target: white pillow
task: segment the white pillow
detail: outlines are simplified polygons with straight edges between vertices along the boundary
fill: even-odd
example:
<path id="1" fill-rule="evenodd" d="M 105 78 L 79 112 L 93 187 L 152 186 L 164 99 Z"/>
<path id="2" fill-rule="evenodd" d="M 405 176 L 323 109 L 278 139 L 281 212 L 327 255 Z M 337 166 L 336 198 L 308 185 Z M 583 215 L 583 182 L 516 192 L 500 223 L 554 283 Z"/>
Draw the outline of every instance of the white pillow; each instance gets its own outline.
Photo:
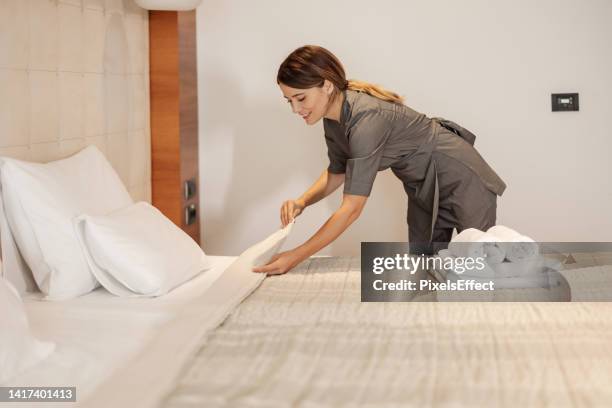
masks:
<path id="1" fill-rule="evenodd" d="M 45 164 L 28 162 L 2 157 L 1 177 L 3 201 L 8 222 L 20 251 L 31 270 L 39 289 L 51 299 L 69 298 L 84 294 L 94 289 L 98 284 L 88 267 L 77 240 L 72 223 L 73 218 L 84 213 L 95 215 L 105 214 L 133 203 L 127 191 L 116 173 L 104 156 L 95 146 L 89 146 L 71 157 Z"/>
<path id="2" fill-rule="evenodd" d="M 145 202 L 139 202 L 107 215 L 83 215 L 75 219 L 75 225 L 83 250 L 98 281 L 113 294 L 120 296 L 160 296 L 211 267 L 210 262 L 203 251 L 195 241 L 168 219 L 156 208 Z"/>
<path id="3" fill-rule="evenodd" d="M 7 220 L 2 199 L 2 187 L 0 181 L 0 252 L 3 264 L 3 276 L 21 293 L 25 293 L 28 291 L 37 291 L 38 289 L 33 277 L 30 269 L 19 252 L 15 241 Z"/>
<path id="4" fill-rule="evenodd" d="M 49 356 L 56 346 L 52 343 L 39 341 L 30 333 L 27 316 L 21 299 L 17 291 L 10 283 L 0 276 L 0 384 L 4 383 L 11 378 Z"/>

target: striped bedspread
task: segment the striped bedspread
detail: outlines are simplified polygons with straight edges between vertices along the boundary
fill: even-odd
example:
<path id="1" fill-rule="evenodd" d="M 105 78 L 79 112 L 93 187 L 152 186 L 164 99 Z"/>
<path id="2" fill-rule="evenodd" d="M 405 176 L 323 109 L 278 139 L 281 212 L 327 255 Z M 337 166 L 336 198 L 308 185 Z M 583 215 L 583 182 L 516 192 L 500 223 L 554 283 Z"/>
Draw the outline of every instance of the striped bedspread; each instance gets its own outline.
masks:
<path id="1" fill-rule="evenodd" d="M 612 406 L 612 303 L 361 303 L 358 258 L 312 258 L 288 274 L 267 278 L 202 345 L 184 369 L 175 389 L 162 403 L 168 407 L 458 407 L 519 407 Z"/>

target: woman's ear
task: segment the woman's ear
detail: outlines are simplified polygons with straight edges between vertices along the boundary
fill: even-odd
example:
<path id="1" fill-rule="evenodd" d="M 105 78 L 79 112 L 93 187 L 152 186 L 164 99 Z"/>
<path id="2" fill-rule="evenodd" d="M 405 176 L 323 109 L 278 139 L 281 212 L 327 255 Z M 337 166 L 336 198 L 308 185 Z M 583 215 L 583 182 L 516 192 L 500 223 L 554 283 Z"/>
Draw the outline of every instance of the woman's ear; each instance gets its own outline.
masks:
<path id="1" fill-rule="evenodd" d="M 324 89 L 328 96 L 332 94 L 333 90 L 333 85 L 329 80 L 325 79 L 324 82 L 324 86 L 323 84 Z"/>

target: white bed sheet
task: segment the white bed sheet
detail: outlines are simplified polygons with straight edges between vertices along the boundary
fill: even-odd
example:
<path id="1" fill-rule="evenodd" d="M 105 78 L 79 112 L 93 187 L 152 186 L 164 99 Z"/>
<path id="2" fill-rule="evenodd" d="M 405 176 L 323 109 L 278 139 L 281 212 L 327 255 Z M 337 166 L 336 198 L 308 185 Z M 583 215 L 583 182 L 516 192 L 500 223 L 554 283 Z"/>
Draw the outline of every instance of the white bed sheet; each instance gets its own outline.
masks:
<path id="1" fill-rule="evenodd" d="M 119 370 L 112 375 L 81 405 L 90 408 L 103 408 L 120 406 L 146 408 L 158 406 L 164 397 L 173 390 L 184 366 L 200 347 L 204 345 L 211 334 L 243 300 L 255 290 L 265 278 L 265 274 L 252 272 L 245 264 L 250 258 L 238 257 L 236 263 L 232 262 L 221 275 L 209 288 L 203 296 L 198 296 L 183 306 L 178 314 L 159 329 L 154 339 L 146 344 L 140 352 Z"/>
<path id="2" fill-rule="evenodd" d="M 177 323 L 185 306 L 209 295 L 207 292 L 237 257 L 211 256 L 213 267 L 164 296 L 156 298 L 119 298 L 100 288 L 87 295 L 70 300 L 53 302 L 43 300 L 41 293 L 29 293 L 23 297 L 32 330 L 38 338 L 55 342 L 56 350 L 50 357 L 2 386 L 77 386 L 77 404 L 85 401 L 96 388 L 110 379 L 116 371 L 120 370 L 146 348 L 147 344 L 158 338 L 162 328 Z M 40 403 L 43 407 L 76 405 L 73 403 Z M 183 336 L 190 336 L 185 330 Z"/>

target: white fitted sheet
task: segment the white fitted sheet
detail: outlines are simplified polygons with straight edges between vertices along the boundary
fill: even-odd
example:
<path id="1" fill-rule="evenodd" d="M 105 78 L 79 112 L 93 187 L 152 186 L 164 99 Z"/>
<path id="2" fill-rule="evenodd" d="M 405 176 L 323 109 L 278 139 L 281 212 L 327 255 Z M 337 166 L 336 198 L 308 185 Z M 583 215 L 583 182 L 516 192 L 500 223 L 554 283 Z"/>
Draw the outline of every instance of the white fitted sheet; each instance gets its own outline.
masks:
<path id="1" fill-rule="evenodd" d="M 208 295 L 207 291 L 237 257 L 211 256 L 213 267 L 164 296 L 156 298 L 119 298 L 100 288 L 87 295 L 64 301 L 44 301 L 41 293 L 28 293 L 23 297 L 32 330 L 38 338 L 56 342 L 56 351 L 46 360 L 3 385 L 22 386 L 77 386 L 77 402 L 83 402 L 101 384 L 112 378 L 113 374 L 134 359 L 148 344 L 159 336 L 160 330 L 180 317 L 185 306 Z M 41 403 L 45 407 L 68 405 L 75 407 L 74 403 L 57 404 Z"/>

